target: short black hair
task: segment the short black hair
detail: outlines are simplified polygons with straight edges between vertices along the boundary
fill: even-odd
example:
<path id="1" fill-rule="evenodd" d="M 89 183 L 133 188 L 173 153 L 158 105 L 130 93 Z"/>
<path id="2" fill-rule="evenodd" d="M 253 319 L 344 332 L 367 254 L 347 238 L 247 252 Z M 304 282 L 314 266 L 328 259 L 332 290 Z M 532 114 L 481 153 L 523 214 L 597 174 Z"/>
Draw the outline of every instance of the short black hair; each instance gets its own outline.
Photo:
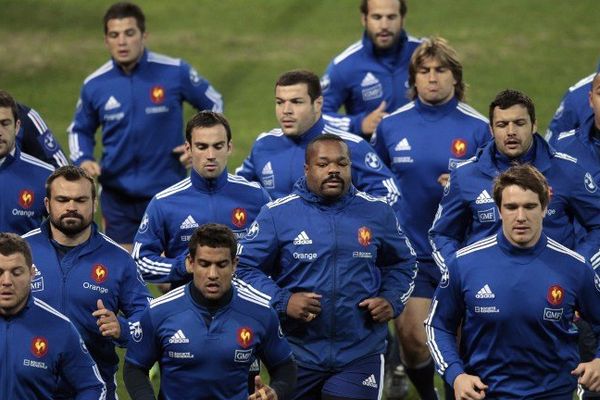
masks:
<path id="1" fill-rule="evenodd" d="M 407 11 L 407 0 L 399 0 L 400 9 L 399 11 L 402 18 L 406 15 Z M 368 1 L 370 0 L 361 0 L 360 6 L 359 8 L 362 14 L 367 15 L 368 13 Z"/>
<path id="2" fill-rule="evenodd" d="M 197 247 L 205 246 L 213 248 L 229 248 L 232 262 L 235 259 L 237 251 L 237 241 L 231 229 L 226 226 L 221 224 L 210 223 L 208 224 L 204 224 L 197 228 L 192 235 L 188 246 L 190 257 L 195 258 Z"/>
<path id="3" fill-rule="evenodd" d="M 17 104 L 15 100 L 8 92 L 4 90 L 0 90 L 0 107 L 5 108 L 10 108 L 13 115 L 14 120 L 15 124 L 18 119 L 19 121 L 18 112 L 18 108 Z"/>
<path id="4" fill-rule="evenodd" d="M 290 86 L 298 84 L 306 84 L 308 93 L 312 103 L 319 97 L 322 95 L 322 90 L 318 76 L 312 72 L 307 70 L 291 70 L 280 75 L 275 85 L 275 89 L 279 86 Z"/>
<path id="5" fill-rule="evenodd" d="M 512 166 L 496 177 L 494 181 L 493 192 L 494 201 L 500 210 L 502 202 L 502 191 L 509 186 L 515 185 L 525 190 L 531 190 L 537 194 L 543 210 L 549 203 L 550 199 L 550 193 L 549 186 L 546 179 L 541 172 L 529 164 L 521 164 Z"/>
<path id="6" fill-rule="evenodd" d="M 32 266 L 32 255 L 30 247 L 26 241 L 18 235 L 13 233 L 5 232 L 0 232 L 0 253 L 4 256 L 9 256 L 15 254 L 22 254 L 25 259 L 26 264 L 30 269 Z"/>
<path id="7" fill-rule="evenodd" d="M 130 17 L 134 18 L 141 33 L 145 33 L 145 16 L 143 12 L 140 7 L 133 3 L 127 2 L 119 2 L 110 6 L 104 15 L 103 19 L 104 27 L 104 33 L 107 34 L 108 32 L 108 21 L 112 19 L 122 19 Z"/>
<path id="8" fill-rule="evenodd" d="M 350 151 L 349 147 L 345 141 L 339 136 L 334 134 L 328 133 L 324 133 L 317 136 L 310 141 L 307 146 L 305 152 L 305 163 L 308 164 L 309 153 L 312 149 L 316 143 L 327 141 L 333 141 L 341 143 L 346 148 L 348 155 L 349 160 L 350 158 Z"/>
<path id="9" fill-rule="evenodd" d="M 504 110 L 516 105 L 521 105 L 527 109 L 532 124 L 536 122 L 535 111 L 535 107 L 532 99 L 524 93 L 513 89 L 506 89 L 497 94 L 495 98 L 489 106 L 489 121 L 491 126 L 493 126 L 493 119 L 494 109 L 497 107 Z"/>
<path id="10" fill-rule="evenodd" d="M 186 140 L 191 146 L 192 134 L 193 129 L 198 128 L 205 128 L 212 127 L 217 125 L 221 125 L 226 129 L 227 140 L 228 144 L 231 141 L 232 137 L 231 129 L 229 123 L 223 114 L 217 112 L 205 110 L 199 112 L 195 115 L 187 122 L 185 132 Z"/>
<path id="11" fill-rule="evenodd" d="M 60 177 L 62 177 L 66 180 L 71 182 L 81 180 L 79 179 L 84 179 L 89 181 L 91 185 L 92 196 L 92 200 L 95 200 L 96 196 L 96 190 L 95 183 L 93 179 L 83 168 L 76 166 L 70 165 L 60 167 L 53 172 L 47 179 L 45 187 L 46 191 L 46 196 L 49 200 L 51 197 L 51 185 L 53 181 Z"/>

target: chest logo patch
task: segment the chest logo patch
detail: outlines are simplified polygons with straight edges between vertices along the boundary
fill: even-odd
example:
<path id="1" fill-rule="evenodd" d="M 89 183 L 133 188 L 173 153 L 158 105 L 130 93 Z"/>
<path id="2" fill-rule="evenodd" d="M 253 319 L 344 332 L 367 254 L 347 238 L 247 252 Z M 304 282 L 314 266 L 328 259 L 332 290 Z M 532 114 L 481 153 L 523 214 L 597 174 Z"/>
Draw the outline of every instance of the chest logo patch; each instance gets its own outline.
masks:
<path id="1" fill-rule="evenodd" d="M 30 190 L 26 189 L 20 191 L 18 201 L 20 206 L 23 208 L 27 209 L 31 207 L 34 201 L 34 192 Z"/>
<path id="2" fill-rule="evenodd" d="M 372 234 L 370 228 L 363 226 L 358 229 L 358 241 L 362 246 L 367 247 L 371 244 L 372 240 Z"/>
<path id="3" fill-rule="evenodd" d="M 100 284 L 106 281 L 106 280 L 108 276 L 108 271 L 106 267 L 101 264 L 95 264 L 92 268 L 91 278 L 97 283 Z"/>
<path id="4" fill-rule="evenodd" d="M 250 327 L 242 327 L 238 329 L 237 334 L 237 340 L 241 347 L 245 349 L 246 349 L 251 346 L 253 338 L 253 333 Z"/>
<path id="5" fill-rule="evenodd" d="M 162 86 L 158 85 L 156 85 L 151 88 L 150 92 L 150 96 L 151 100 L 154 104 L 159 104 L 163 102 L 165 98 L 165 90 Z"/>
<path id="6" fill-rule="evenodd" d="M 32 339 L 31 346 L 31 350 L 34 356 L 40 358 L 46 355 L 48 351 L 48 343 L 47 339 L 41 336 L 37 336 Z"/>
<path id="7" fill-rule="evenodd" d="M 463 157 L 466 155 L 467 151 L 467 142 L 463 139 L 458 138 L 460 139 L 454 139 L 451 145 L 451 151 L 454 156 L 459 157 Z"/>
<path id="8" fill-rule="evenodd" d="M 553 285 L 549 287 L 547 294 L 547 299 L 549 303 L 555 306 L 562 304 L 562 303 L 564 299 L 564 290 L 561 286 L 557 285 Z"/>
<path id="9" fill-rule="evenodd" d="M 234 208 L 231 215 L 231 220 L 233 224 L 234 225 L 239 228 L 241 228 L 245 226 L 247 222 L 247 211 L 243 208 Z"/>

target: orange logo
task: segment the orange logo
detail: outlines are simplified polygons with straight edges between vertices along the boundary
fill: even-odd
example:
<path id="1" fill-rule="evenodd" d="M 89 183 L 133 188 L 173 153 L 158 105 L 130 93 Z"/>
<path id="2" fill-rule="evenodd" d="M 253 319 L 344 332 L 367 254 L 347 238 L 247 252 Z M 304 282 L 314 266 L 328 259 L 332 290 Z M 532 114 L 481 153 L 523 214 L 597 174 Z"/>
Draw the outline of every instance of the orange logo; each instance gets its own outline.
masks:
<path id="1" fill-rule="evenodd" d="M 553 285 L 548 289 L 547 298 L 548 302 L 553 305 L 555 306 L 559 305 L 563 302 L 564 298 L 564 289 L 558 285 Z"/>
<path id="2" fill-rule="evenodd" d="M 30 208 L 32 205 L 34 201 L 34 192 L 30 190 L 26 189 L 21 191 L 20 190 L 18 202 L 22 208 Z"/>
<path id="3" fill-rule="evenodd" d="M 39 358 L 43 357 L 48 351 L 48 343 L 46 338 L 39 336 L 38 337 L 34 337 L 31 344 L 31 350 L 34 355 Z"/>
<path id="4" fill-rule="evenodd" d="M 91 276 L 94 281 L 99 284 L 105 282 L 108 276 L 108 271 L 106 267 L 101 264 L 97 264 L 92 267 L 92 271 Z"/>
<path id="5" fill-rule="evenodd" d="M 462 157 L 466 155 L 467 151 L 467 143 L 465 140 L 461 139 L 454 139 L 451 146 L 451 152 L 457 157 Z"/>
<path id="6" fill-rule="evenodd" d="M 245 349 L 249 347 L 250 347 L 253 338 L 253 334 L 252 330 L 248 327 L 243 327 L 239 329 L 238 328 L 237 337 L 238 343 Z"/>
<path id="7" fill-rule="evenodd" d="M 236 208 L 232 211 L 231 220 L 232 222 L 236 227 L 241 228 L 246 225 L 247 219 L 247 213 L 245 209 L 241 208 Z"/>
<path id="8" fill-rule="evenodd" d="M 159 104 L 163 102 L 165 97 L 165 91 L 163 87 L 159 85 L 153 86 L 150 92 L 151 101 L 156 104 Z"/>
<path id="9" fill-rule="evenodd" d="M 371 230 L 367 227 L 364 226 L 358 229 L 358 241 L 362 246 L 366 247 L 370 245 L 372 240 L 372 237 Z"/>

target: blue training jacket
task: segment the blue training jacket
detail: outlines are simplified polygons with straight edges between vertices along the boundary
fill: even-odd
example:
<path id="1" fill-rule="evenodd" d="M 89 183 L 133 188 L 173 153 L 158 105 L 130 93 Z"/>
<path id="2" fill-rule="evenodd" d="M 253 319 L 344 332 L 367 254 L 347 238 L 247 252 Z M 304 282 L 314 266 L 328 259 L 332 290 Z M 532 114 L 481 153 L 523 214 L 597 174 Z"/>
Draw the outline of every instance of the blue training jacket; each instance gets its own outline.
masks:
<path id="1" fill-rule="evenodd" d="M 84 80 L 73 121 L 69 129 L 69 144 L 72 160 L 77 166 L 86 160 L 94 160 L 95 134 L 97 128 L 102 125 L 102 140 L 103 150 L 101 163 L 102 171 L 99 181 L 104 186 L 130 196 L 150 198 L 159 191 L 184 178 L 187 172 L 179 160 L 179 155 L 172 152 L 175 147 L 183 143 L 183 100 L 200 110 L 222 111 L 221 95 L 186 62 L 145 50 L 143 55 L 131 74 L 127 74 L 111 59 Z"/>
<path id="2" fill-rule="evenodd" d="M 437 288 L 426 323 L 429 348 L 439 372 L 451 386 L 461 372 L 478 376 L 489 387 L 485 392 L 487 399 L 542 399 L 571 400 L 578 379 L 570 373 L 579 364 L 578 332 L 572 321 L 576 309 L 591 324 L 596 335 L 600 334 L 600 278 L 585 261 L 584 257 L 543 234 L 537 244 L 530 249 L 516 248 L 506 239 L 500 229 L 498 233 L 459 250 L 450 262 L 445 277 Z M 460 348 L 458 350 L 456 332 L 460 328 Z"/>
<path id="3" fill-rule="evenodd" d="M 112 380 L 118 366 L 118 359 L 115 349 L 115 343 L 123 347 L 127 345 L 130 335 L 138 323 L 142 311 L 148 306 L 151 296 L 142 279 L 137 273 L 134 261 L 126 251 L 102 233 L 92 223 L 92 233 L 90 238 L 61 257 L 51 241 L 49 224 L 47 220 L 39 228 L 24 235 L 32 250 L 33 262 L 36 268 L 36 274 L 32 282 L 32 291 L 34 295 L 68 316 L 76 327 L 97 364 L 104 380 Z M 120 311 L 124 316 L 118 316 L 121 327 L 121 337 L 115 341 L 111 338 L 102 336 L 97 325 L 97 318 L 91 315 L 97 308 L 97 299 L 102 300 L 106 308 L 118 315 Z"/>
<path id="4" fill-rule="evenodd" d="M 9 317 L 0 317 L 0 399 L 25 399 L 48 400 L 55 399 L 59 380 L 66 380 L 74 388 L 76 400 L 105 400 L 106 390 L 97 368 L 80 336 L 68 318 L 42 301 L 30 295 L 24 308 L 16 314 Z"/>
<path id="5" fill-rule="evenodd" d="M 54 170 L 53 166 L 22 152 L 17 146 L 13 152 L 8 154 L 0 165 L 0 186 L 1 190 L 0 197 L 0 232 L 12 232 L 18 234 L 22 234 L 32 229 L 39 227 L 46 212 L 44 203 L 45 191 L 45 183 L 47 179 Z"/>
<path id="6" fill-rule="evenodd" d="M 387 104 L 387 110 L 395 110 L 411 100 L 405 95 L 408 88 L 408 68 L 412 54 L 421 43 L 420 39 L 409 36 L 403 30 L 398 44 L 394 48 L 377 55 L 372 42 L 365 33 L 360 41 L 354 43 L 332 60 L 321 80 L 324 98 L 323 111 L 325 120 L 331 125 L 340 129 L 358 134 L 362 134 L 361 124 L 363 119 L 385 100 Z M 339 109 L 343 105 L 345 109 L 345 114 L 340 114 Z"/>
<path id="7" fill-rule="evenodd" d="M 290 347 L 280 331 L 278 318 L 269 305 L 267 296 L 244 286 L 234 287 L 231 302 L 221 308 L 212 316 L 204 306 L 197 303 L 190 294 L 190 283 L 154 300 L 141 317 L 141 335 L 138 340 L 132 340 L 126 354 L 126 362 L 148 370 L 158 361 L 161 369 L 160 399 L 171 400 L 246 400 L 248 396 L 248 373 L 253 360 L 258 356 L 270 369 L 289 360 L 292 355 Z"/>
<path id="8" fill-rule="evenodd" d="M 417 271 L 414 252 L 396 220 L 392 208 L 382 200 L 358 191 L 354 187 L 338 201 L 328 205 L 308 190 L 304 176 L 297 183 L 292 194 L 269 203 L 264 207 L 239 246 L 239 262 L 236 273 L 238 278 L 270 296 L 272 305 L 282 318 L 282 326 L 299 364 L 318 370 L 338 368 L 365 356 L 384 353 L 387 323 L 374 323 L 368 311 L 357 306 L 363 299 L 382 296 L 393 306 L 395 316 L 400 314 L 414 287 L 413 281 Z M 292 293 L 299 291 L 315 292 L 321 294 L 321 312 L 310 324 L 285 317 L 288 302 Z"/>
<path id="9" fill-rule="evenodd" d="M 427 237 L 427 233 L 433 221 L 443 190 L 442 185 L 437 182 L 439 176 L 455 169 L 458 164 L 465 161 L 476 153 L 477 149 L 484 146 L 491 138 L 488 120 L 471 107 L 455 98 L 443 105 L 431 106 L 423 103 L 418 98 L 383 118 L 371 140 L 374 147 L 384 162 L 394 173 L 403 193 L 399 206 L 400 210 L 398 218 L 415 248 L 419 262 L 433 263 L 431 254 L 432 250 Z"/>
<path id="10" fill-rule="evenodd" d="M 233 230 L 238 240 L 244 237 L 249 227 L 258 214 L 262 206 L 271 201 L 268 193 L 255 182 L 248 182 L 245 178 L 229 174 L 226 169 L 217 179 L 205 179 L 192 169 L 191 176 L 154 196 L 147 209 L 134 240 L 133 256 L 145 281 L 150 282 L 176 282 L 189 280 L 190 275 L 186 272 L 185 258 L 188 254 L 188 243 L 195 229 L 206 223 L 217 223 L 226 225 Z"/>
<path id="11" fill-rule="evenodd" d="M 236 170 L 236 174 L 242 176 L 251 181 L 259 181 L 274 199 L 290 194 L 296 181 L 304 174 L 305 154 L 306 148 L 309 142 L 322 133 L 329 133 L 337 135 L 343 139 L 348 146 L 351 158 L 352 182 L 357 189 L 376 197 L 383 197 L 393 207 L 401 195 L 392 173 L 381 161 L 373 149 L 366 141 L 359 137 L 332 127 L 321 118 L 307 131 L 299 137 L 287 136 L 278 128 L 258 136 L 249 155 L 240 167 Z"/>
<path id="12" fill-rule="evenodd" d="M 495 143 L 492 141 L 471 160 L 462 164 L 452 172 L 429 235 L 434 251 L 433 256 L 438 266 L 443 266 L 443 260 L 453 255 L 459 248 L 495 233 L 501 225 L 499 213 L 493 199 L 493 179 L 510 166 L 511 161 L 497 152 Z M 595 183 L 592 175 L 578 164 L 577 159 L 569 155 L 557 152 L 548 145 L 540 135 L 535 134 L 532 148 L 518 161 L 531 163 L 535 167 L 545 176 L 551 189 L 551 198 L 543 225 L 546 233 L 560 243 L 580 253 L 588 259 L 592 258 L 600 249 L 600 191 Z M 587 234 L 584 240 L 578 243 L 574 232 L 574 220 L 586 229 Z"/>

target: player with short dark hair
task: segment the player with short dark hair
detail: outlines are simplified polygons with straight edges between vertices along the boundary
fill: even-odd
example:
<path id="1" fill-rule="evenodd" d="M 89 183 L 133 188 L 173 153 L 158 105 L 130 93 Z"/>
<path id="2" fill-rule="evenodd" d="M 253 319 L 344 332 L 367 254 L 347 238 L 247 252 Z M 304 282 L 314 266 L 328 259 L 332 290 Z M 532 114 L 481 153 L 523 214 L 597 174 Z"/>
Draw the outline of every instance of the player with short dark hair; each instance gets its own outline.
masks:
<path id="1" fill-rule="evenodd" d="M 286 399 L 294 388 L 296 377 L 296 367 L 289 345 L 283 336 L 276 314 L 269 306 L 268 296 L 242 283 L 232 286 L 232 277 L 238 261 L 236 256 L 237 242 L 233 232 L 224 225 L 208 224 L 199 227 L 193 234 L 189 242 L 189 268 L 193 275 L 192 282 L 154 300 L 141 318 L 140 339 L 131 342 L 127 352 L 124 377 L 127 388 L 132 398 L 138 400 L 155 399 L 148 373 L 154 362 L 159 361 L 161 377 L 161 384 L 159 398 L 245 400 Z M 268 368 L 271 378 L 270 385 L 264 385 L 260 377 L 256 377 L 256 390 L 248 397 L 247 379 L 251 361 L 258 356 Z"/>
<path id="2" fill-rule="evenodd" d="M 185 177 L 189 158 L 182 143 L 183 121 L 183 100 L 200 110 L 222 111 L 223 106 L 221 96 L 196 70 L 184 61 L 148 51 L 145 47 L 146 35 L 144 12 L 136 5 L 131 3 L 117 3 L 110 7 L 104 17 L 104 39 L 111 56 L 110 60 L 85 79 L 82 87 L 73 122 L 69 128 L 69 146 L 73 163 L 82 167 L 93 177 L 98 177 L 103 189 L 100 198 L 106 234 L 130 250 L 138 227 L 148 204 L 153 195 Z M 99 164 L 94 158 L 95 134 L 98 126 L 102 127 L 103 158 Z"/>
<path id="3" fill-rule="evenodd" d="M 496 233 L 459 250 L 448 263 L 448 270 L 437 289 L 426 324 L 428 343 L 440 374 L 454 387 L 456 399 L 511 398 L 534 398 L 571 399 L 578 382 L 591 390 L 600 390 L 600 351 L 596 349 L 595 360 L 581 363 L 577 351 L 577 330 L 573 328 L 572 322 L 576 309 L 591 323 L 595 331 L 600 333 L 600 278 L 582 256 L 549 237 L 542 230 L 542 223 L 549 206 L 550 188 L 543 175 L 530 165 L 516 165 L 507 169 L 495 179 L 493 193 L 501 218 L 501 229 Z M 460 351 L 457 347 L 457 330 L 460 330 Z"/>
<path id="4" fill-rule="evenodd" d="M 3 365 L 0 375 L 0 397 L 4 399 L 56 399 L 58 383 L 62 380 L 69 383 L 74 388 L 74 398 L 82 400 L 105 400 L 106 389 L 96 366 L 76 329 L 67 317 L 47 304 L 31 295 L 36 269 L 33 265 L 31 251 L 25 240 L 12 233 L 0 233 L 0 335 L 3 339 L 0 343 L 0 355 Z"/>

